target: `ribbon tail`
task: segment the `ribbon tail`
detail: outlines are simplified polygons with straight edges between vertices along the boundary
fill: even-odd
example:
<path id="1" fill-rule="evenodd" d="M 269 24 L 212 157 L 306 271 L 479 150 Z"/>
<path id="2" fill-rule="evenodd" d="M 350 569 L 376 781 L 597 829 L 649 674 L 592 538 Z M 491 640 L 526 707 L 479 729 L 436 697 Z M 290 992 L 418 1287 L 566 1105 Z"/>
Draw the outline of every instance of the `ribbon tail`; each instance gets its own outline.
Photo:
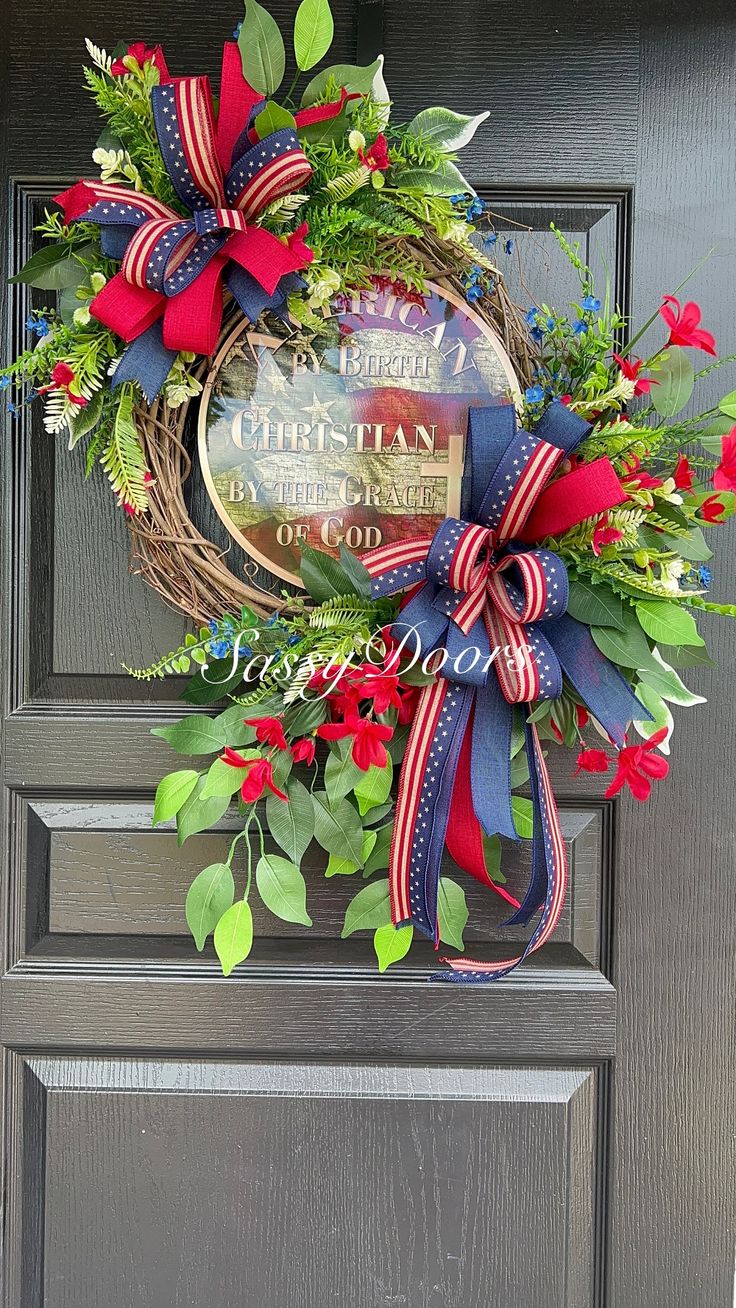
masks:
<path id="1" fill-rule="evenodd" d="M 472 736 L 471 780 L 474 812 L 487 835 L 499 834 L 514 840 L 519 839 L 512 816 L 510 766 L 513 717 L 513 706 L 502 696 L 495 679 L 477 691 Z"/>
<path id="2" fill-rule="evenodd" d="M 166 381 L 177 353 L 165 347 L 163 340 L 162 322 L 158 321 L 128 346 L 121 357 L 112 379 L 112 386 L 116 387 L 130 381 L 137 383 L 148 402 L 152 403 Z"/>
<path id="3" fill-rule="evenodd" d="M 519 908 L 519 902 L 499 883 L 493 880 L 488 871 L 483 844 L 483 831 L 475 812 L 471 784 L 472 724 L 475 706 L 462 743 L 451 801 L 446 836 L 446 845 L 451 856 L 460 868 L 491 889 L 514 908 Z"/>
<path id="4" fill-rule="evenodd" d="M 442 960 L 450 964 L 451 971 L 434 974 L 429 979 L 459 983 L 483 983 L 498 980 L 512 972 L 528 955 L 542 947 L 550 938 L 557 927 L 564 903 L 567 883 L 567 858 L 552 787 L 535 724 L 527 721 L 526 726 L 534 803 L 534 841 L 540 852 L 541 862 L 535 860 L 530 888 L 516 918 L 526 911 L 527 900 L 537 899 L 543 894 L 544 900 L 541 917 L 530 939 L 521 953 L 513 958 L 491 963 L 466 958 Z M 546 876 L 546 889 L 539 889 L 539 884 Z"/>
<path id="5" fill-rule="evenodd" d="M 634 694 L 619 670 L 603 655 L 595 644 L 587 627 L 566 614 L 557 619 L 539 624 L 567 677 L 584 702 L 615 744 L 620 747 L 624 746 L 627 727 L 632 719 L 642 720 L 651 716 Z"/>
<path id="6" fill-rule="evenodd" d="M 609 459 L 601 458 L 553 481 L 540 495 L 531 514 L 518 535 L 520 541 L 532 543 L 550 536 L 559 537 L 572 527 L 590 517 L 594 517 L 626 501 L 628 497 Z"/>
<path id="7" fill-rule="evenodd" d="M 118 272 L 93 299 L 89 307 L 92 315 L 125 341 L 132 341 L 144 333 L 162 316 L 166 303 L 165 295 L 129 283 L 122 272 Z"/>
<path id="8" fill-rule="evenodd" d="M 410 734 L 400 778 L 389 868 L 392 920 L 397 927 L 411 923 L 436 943 L 438 938 L 437 903 L 440 873 L 456 766 L 472 705 L 474 692 L 471 687 L 459 687 L 439 678 L 423 689 Z"/>
<path id="9" fill-rule="evenodd" d="M 263 95 L 252 88 L 243 76 L 241 55 L 237 42 L 228 40 L 223 46 L 219 109 L 217 118 L 216 141 L 217 155 L 223 172 L 227 173 L 232 163 L 234 147 L 255 106 L 263 102 Z"/>

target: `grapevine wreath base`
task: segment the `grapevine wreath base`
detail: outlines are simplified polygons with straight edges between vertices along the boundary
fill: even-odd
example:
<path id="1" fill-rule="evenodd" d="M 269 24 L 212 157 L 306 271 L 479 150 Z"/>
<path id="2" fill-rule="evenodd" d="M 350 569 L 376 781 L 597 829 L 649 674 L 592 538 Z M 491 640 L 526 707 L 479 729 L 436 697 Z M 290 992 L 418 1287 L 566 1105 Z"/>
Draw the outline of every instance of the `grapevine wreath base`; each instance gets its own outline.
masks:
<path id="1" fill-rule="evenodd" d="M 605 796 L 627 789 L 639 801 L 668 773 L 674 706 L 703 703 L 682 678 L 709 658 L 695 617 L 736 614 L 736 606 L 711 600 L 708 533 L 736 509 L 736 391 L 685 417 L 695 387 L 723 363 L 697 304 L 667 293 L 635 334 L 574 246 L 552 228 L 579 286 L 564 312 L 537 300 L 522 312 L 510 300 L 499 265 L 516 251 L 516 239 L 499 240 L 488 205 L 475 195 L 454 161 L 488 116 L 428 107 L 406 124 L 394 124 L 380 57 L 367 67 L 321 64 L 334 35 L 329 0 L 300 0 L 293 26 L 296 78 L 284 93 L 285 46 L 277 24 L 257 0 L 246 0 L 243 28 L 225 43 L 217 107 L 208 78 L 170 75 L 161 47 L 135 42 L 108 53 L 89 42 L 85 81 L 107 124 L 92 156 L 100 174 L 65 191 L 39 228 L 45 243 L 12 280 L 37 290 L 27 318 L 28 346 L 0 374 L 8 415 L 40 400 L 46 432 L 84 450 L 87 475 L 103 473 L 130 528 L 134 566 L 149 585 L 197 624 L 180 646 L 134 676 L 187 675 L 185 717 L 154 732 L 186 759 L 156 789 L 153 824 L 175 822 L 179 842 L 214 826 L 233 804 L 240 819 L 227 854 L 194 877 L 184 914 L 199 951 L 212 939 L 225 976 L 251 955 L 254 899 L 280 920 L 311 926 L 303 856 L 317 842 L 325 876 L 353 879 L 341 936 L 370 930 L 381 972 L 407 955 L 416 931 L 450 954 L 440 979 L 498 981 L 552 937 L 563 909 L 567 874 L 565 848 L 545 756 L 554 742 L 576 751 L 577 770 L 610 774 Z M 370 287 L 429 315 L 433 294 L 443 304 L 422 330 L 443 335 L 453 312 L 496 361 L 484 375 L 482 349 L 473 345 L 471 386 L 461 334 L 445 354 L 430 336 L 434 374 L 410 372 L 410 388 L 374 387 L 389 415 L 410 407 L 441 429 L 443 458 L 411 472 L 417 480 L 445 477 L 446 492 L 405 525 L 404 506 L 376 547 L 357 554 L 299 547 L 293 569 L 251 544 L 292 587 L 277 597 L 231 570 L 226 552 L 203 536 L 190 517 L 183 487 L 192 470 L 188 410 L 203 389 L 204 445 L 219 353 L 242 322 L 319 338 L 326 320 Z M 467 874 L 504 900 L 522 940 L 502 958 L 464 958 Z M 532 874 L 521 904 L 505 887 L 502 839 L 530 841 Z M 305 399 L 293 371 L 290 403 L 309 414 L 328 397 Z M 253 512 L 258 529 L 272 511 L 265 499 Z M 447 851 L 460 871 L 448 876 Z"/>

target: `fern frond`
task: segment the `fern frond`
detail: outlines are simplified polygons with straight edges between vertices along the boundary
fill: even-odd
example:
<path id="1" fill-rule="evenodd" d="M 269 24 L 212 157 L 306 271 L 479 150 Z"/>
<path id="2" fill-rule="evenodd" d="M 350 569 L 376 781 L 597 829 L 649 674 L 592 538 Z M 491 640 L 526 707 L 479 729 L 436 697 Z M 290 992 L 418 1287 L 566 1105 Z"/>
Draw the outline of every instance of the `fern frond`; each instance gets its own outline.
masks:
<path id="1" fill-rule="evenodd" d="M 119 503 L 130 507 L 137 513 L 144 512 L 149 505 L 145 482 L 147 470 L 140 440 L 133 417 L 134 394 L 132 385 L 126 384 L 121 389 L 121 395 L 108 442 L 100 458 L 100 463 L 107 475 Z"/>
<path id="2" fill-rule="evenodd" d="M 85 46 L 90 57 L 95 65 L 105 73 L 109 75 L 111 71 L 112 62 L 112 56 L 108 55 L 104 49 L 97 46 L 88 38 L 85 38 Z"/>
<path id="3" fill-rule="evenodd" d="M 367 166 L 361 165 L 339 177 L 331 179 L 326 185 L 326 189 L 340 202 L 344 202 L 370 181 L 371 171 Z"/>

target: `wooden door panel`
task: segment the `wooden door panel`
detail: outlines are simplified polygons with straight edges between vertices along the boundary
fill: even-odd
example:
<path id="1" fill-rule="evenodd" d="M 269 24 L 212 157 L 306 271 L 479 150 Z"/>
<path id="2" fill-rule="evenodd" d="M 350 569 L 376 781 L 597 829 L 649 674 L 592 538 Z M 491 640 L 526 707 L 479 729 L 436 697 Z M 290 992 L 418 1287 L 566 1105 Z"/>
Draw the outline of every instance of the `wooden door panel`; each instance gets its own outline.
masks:
<path id="1" fill-rule="evenodd" d="M 103 1303 L 135 1308 L 178 1308 L 201 1303 L 279 1304 L 279 1308 L 369 1308 L 399 1304 L 411 1308 L 484 1308 L 491 1302 L 510 1308 L 589 1308 L 595 1280 L 594 1233 L 602 1193 L 595 1149 L 599 1123 L 598 1078 L 593 1069 L 313 1066 L 20 1058 L 16 1072 L 26 1086 L 26 1128 L 40 1146 L 26 1191 L 24 1213 L 27 1226 L 43 1233 L 43 1301 L 45 1308 L 97 1308 Z"/>

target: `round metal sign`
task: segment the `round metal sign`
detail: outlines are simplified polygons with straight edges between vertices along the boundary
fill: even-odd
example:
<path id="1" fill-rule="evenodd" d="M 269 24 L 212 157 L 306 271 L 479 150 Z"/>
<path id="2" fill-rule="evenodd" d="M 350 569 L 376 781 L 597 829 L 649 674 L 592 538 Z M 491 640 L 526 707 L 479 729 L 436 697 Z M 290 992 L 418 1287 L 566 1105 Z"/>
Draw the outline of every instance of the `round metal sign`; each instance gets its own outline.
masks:
<path id="1" fill-rule="evenodd" d="M 338 555 L 341 542 L 356 552 L 415 535 L 431 535 L 445 515 L 458 515 L 468 408 L 507 398 L 519 388 L 513 367 L 498 337 L 463 301 L 432 284 L 419 301 L 397 296 L 391 288 L 362 290 L 323 309 L 324 325 L 315 330 L 267 317 L 256 326 L 243 322 L 228 338 L 214 362 L 202 396 L 199 435 L 200 461 L 208 491 L 229 532 L 257 562 L 283 579 L 298 584 L 300 542 Z"/>

